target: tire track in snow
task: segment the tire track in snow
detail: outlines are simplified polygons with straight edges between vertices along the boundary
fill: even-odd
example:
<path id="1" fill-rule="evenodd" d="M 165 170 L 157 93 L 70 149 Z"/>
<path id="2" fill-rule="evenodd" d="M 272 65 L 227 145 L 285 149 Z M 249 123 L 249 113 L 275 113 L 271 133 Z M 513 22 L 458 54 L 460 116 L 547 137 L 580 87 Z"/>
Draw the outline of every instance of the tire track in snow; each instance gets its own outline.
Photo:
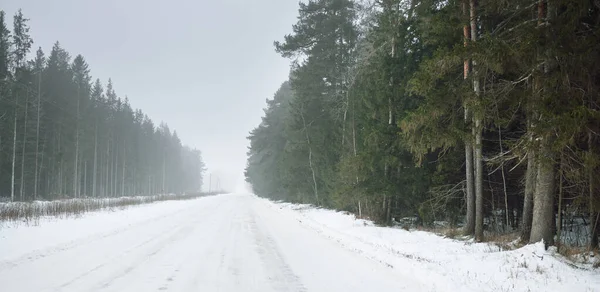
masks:
<path id="1" fill-rule="evenodd" d="M 131 247 L 115 255 L 108 257 L 108 259 L 57 287 L 54 291 L 61 291 L 85 279 L 89 276 L 93 277 L 94 273 L 98 272 L 105 268 L 115 269 L 112 265 L 117 264 L 130 256 L 134 256 L 134 262 L 124 267 L 117 267 L 117 272 L 113 272 L 100 283 L 96 283 L 95 287 L 92 291 L 109 288 L 113 282 L 125 277 L 143 264 L 149 261 L 164 249 L 173 243 L 178 242 L 188 236 L 198 224 L 202 220 L 206 220 L 205 217 L 190 221 L 181 220 L 197 214 L 197 210 L 192 212 L 186 208 L 186 209 L 171 213 L 143 222 L 145 224 L 137 224 L 137 227 L 142 227 L 148 224 L 153 223 L 160 219 L 165 219 L 170 216 L 168 219 L 170 224 L 162 227 L 158 227 L 158 232 L 167 231 L 146 239 L 142 242 Z M 212 207 L 207 215 L 217 212 L 222 204 Z M 167 278 L 167 282 L 172 281 L 173 276 Z M 181 222 L 185 222 L 185 225 L 180 225 Z M 137 252 L 143 252 L 136 256 Z M 149 249 L 152 252 L 148 253 Z M 206 216 L 208 218 L 212 216 Z"/>
<path id="2" fill-rule="evenodd" d="M 97 271 L 101 270 L 103 268 L 121 260 L 129 255 L 139 251 L 146 246 L 154 242 L 158 241 L 158 244 L 154 245 L 154 247 L 159 246 L 159 249 L 162 249 L 165 245 L 167 243 L 171 242 L 176 236 L 182 232 L 183 226 L 172 230 L 171 232 L 159 235 L 159 236 L 150 238 L 116 255 L 112 256 L 107 260 L 86 271 L 61 285 L 54 290 L 60 291 L 74 284 Z M 141 258 L 153 255 L 158 252 L 154 252 L 149 255 L 147 254 L 142 254 L 135 258 Z M 152 250 L 156 250 L 156 248 L 152 248 Z"/>
<path id="3" fill-rule="evenodd" d="M 224 202 L 220 202 L 218 205 L 208 209 L 208 213 L 203 213 L 200 218 L 197 211 L 182 214 L 183 218 L 196 218 L 191 221 L 182 220 L 178 219 L 173 221 L 177 224 L 184 223 L 183 227 L 178 225 L 172 227 L 175 231 L 170 234 L 167 238 L 152 246 L 151 252 L 144 252 L 136 257 L 123 268 L 119 268 L 116 272 L 112 272 L 110 276 L 104 278 L 104 280 L 100 281 L 88 291 L 95 291 L 106 290 L 112 287 L 118 281 L 124 279 L 133 272 L 138 269 L 148 265 L 155 257 L 173 244 L 185 242 L 187 238 L 194 234 L 198 226 L 209 226 L 216 222 L 216 216 L 212 216 L 221 211 Z M 154 291 L 165 291 L 174 280 L 174 274 L 180 270 L 175 269 Z"/>
<path id="4" fill-rule="evenodd" d="M 136 251 L 152 242 L 157 240 L 162 237 L 155 237 L 148 239 L 139 244 L 132 247 L 117 255 L 109 257 L 109 259 L 96 266 L 91 269 L 86 271 L 72 279 L 66 282 L 55 289 L 59 291 L 69 286 L 91 274 L 99 270 L 107 265 L 112 263 L 126 256 L 131 253 Z"/>
<path id="5" fill-rule="evenodd" d="M 43 249 L 34 251 L 20 256 L 14 259 L 0 262 L 0 272 L 7 269 L 15 268 L 23 264 L 34 262 L 38 260 L 90 244 L 92 244 L 98 241 L 106 239 L 113 236 L 119 235 L 125 232 L 157 222 L 166 218 L 179 215 L 183 213 L 181 209 L 176 211 L 169 213 L 163 215 L 115 229 L 104 233 L 94 234 L 77 239 L 64 243 L 59 244 Z M 183 210 L 188 211 L 188 207 Z"/>
<path id="6" fill-rule="evenodd" d="M 151 253 L 143 253 L 137 256 L 133 261 L 126 265 L 126 267 L 114 272 L 99 283 L 94 286 L 88 291 L 97 291 L 106 289 L 112 286 L 114 282 L 123 278 L 124 278 L 138 268 L 150 261 L 159 253 L 173 243 L 183 239 L 187 236 L 189 236 L 194 227 L 194 226 L 190 224 L 180 228 L 173 234 L 164 240 L 153 246 Z"/>
<path id="7" fill-rule="evenodd" d="M 307 290 L 301 282 L 299 277 L 295 274 L 285 260 L 275 242 L 268 232 L 256 222 L 257 215 L 253 212 L 249 222 L 249 226 L 254 238 L 256 248 L 259 255 L 266 270 L 270 275 L 269 279 L 271 285 L 275 291 L 306 292 Z"/>
<path id="8" fill-rule="evenodd" d="M 134 264 L 134 269 L 126 269 L 124 274 L 107 281 L 110 285 L 101 286 L 101 290 L 116 291 L 194 291 L 203 290 L 202 287 L 194 287 L 194 283 L 200 274 L 197 267 L 205 261 L 212 253 L 213 249 L 206 249 L 200 248 L 204 244 L 212 244 L 216 243 L 214 235 L 220 231 L 220 215 L 230 213 L 222 207 L 228 204 L 221 203 L 201 212 L 191 212 L 185 217 L 177 220 L 176 226 L 191 229 L 182 236 L 174 238 L 160 250 L 146 255 L 148 259 Z M 141 282 L 147 282 L 140 286 Z"/>

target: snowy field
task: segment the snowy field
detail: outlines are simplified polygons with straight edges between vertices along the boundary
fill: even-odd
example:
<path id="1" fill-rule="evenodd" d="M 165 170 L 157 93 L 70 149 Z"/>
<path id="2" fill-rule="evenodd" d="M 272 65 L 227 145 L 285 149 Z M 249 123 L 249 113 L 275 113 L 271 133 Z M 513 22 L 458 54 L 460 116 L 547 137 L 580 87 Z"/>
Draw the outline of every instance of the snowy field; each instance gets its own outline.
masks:
<path id="1" fill-rule="evenodd" d="M 369 222 L 340 213 L 298 205 L 274 203 L 251 195 L 236 194 L 208 197 L 187 201 L 169 201 L 134 207 L 125 210 L 92 212 L 79 218 L 59 219 L 44 218 L 35 226 L 11 223 L 0 226 L 0 283 L 2 291 L 266 291 L 574 291 L 600 291 L 600 272 L 586 267 L 574 267 L 550 251 L 544 251 L 542 244 L 527 246 L 518 250 L 501 252 L 492 245 L 450 240 L 425 232 L 376 227 Z"/>

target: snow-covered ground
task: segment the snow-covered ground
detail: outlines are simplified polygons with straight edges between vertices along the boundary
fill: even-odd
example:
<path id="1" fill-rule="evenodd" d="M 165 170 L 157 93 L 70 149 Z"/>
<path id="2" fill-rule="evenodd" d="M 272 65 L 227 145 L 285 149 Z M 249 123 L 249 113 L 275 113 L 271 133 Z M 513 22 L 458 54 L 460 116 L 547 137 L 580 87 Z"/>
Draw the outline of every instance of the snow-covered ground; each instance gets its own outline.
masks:
<path id="1" fill-rule="evenodd" d="M 80 218 L 60 219 L 43 218 L 37 226 L 6 224 L 0 227 L 0 286 L 2 291 L 518 291 L 600 291 L 600 272 L 589 269 L 575 269 L 539 244 L 512 251 L 502 252 L 490 245 L 455 241 L 424 232 L 375 227 L 370 223 L 341 213 L 304 206 L 274 203 L 251 195 L 237 194 L 208 197 L 195 200 L 161 202 L 113 212 L 92 212 Z"/>
<path id="2" fill-rule="evenodd" d="M 271 203 L 265 200 L 273 208 L 277 208 L 288 216 L 294 216 L 307 227 L 339 244 L 343 248 L 357 253 L 387 266 L 399 274 L 430 285 L 433 291 L 600 291 L 600 270 L 587 265 L 574 266 L 552 249 L 546 251 L 542 242 L 511 251 L 503 251 L 493 244 L 454 240 L 441 237 L 430 232 L 418 231 L 407 231 L 402 229 L 378 227 L 368 221 L 357 219 L 353 216 L 329 210 L 312 208 L 311 206 L 280 203 Z"/>

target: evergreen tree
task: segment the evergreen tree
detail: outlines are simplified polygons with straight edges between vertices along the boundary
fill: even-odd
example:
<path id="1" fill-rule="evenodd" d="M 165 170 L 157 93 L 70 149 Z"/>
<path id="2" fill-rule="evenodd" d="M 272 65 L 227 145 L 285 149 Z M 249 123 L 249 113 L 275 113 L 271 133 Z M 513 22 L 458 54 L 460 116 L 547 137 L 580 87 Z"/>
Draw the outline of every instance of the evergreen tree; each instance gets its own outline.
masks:
<path id="1" fill-rule="evenodd" d="M 346 0 L 327 1 L 322 0 L 300 3 L 298 24 L 294 26 L 294 34 L 286 35 L 284 43 L 274 42 L 278 52 L 287 57 L 296 55 L 305 57 L 305 60 L 294 69 L 291 75 L 291 86 L 295 97 L 290 105 L 291 115 L 289 125 L 289 137 L 294 145 L 291 151 L 299 169 L 310 173 L 310 186 L 299 180 L 296 188 L 302 196 L 313 195 L 312 201 L 318 204 L 330 204 L 329 197 L 333 189 L 332 183 L 336 176 L 335 168 L 340 159 L 341 145 L 330 141 L 341 141 L 344 120 L 342 115 L 346 93 L 349 84 L 345 77 L 351 60 L 351 51 L 355 45 L 357 34 L 354 22 L 356 15 L 354 2 Z"/>
<path id="2" fill-rule="evenodd" d="M 584 206 L 589 214 L 590 248 L 597 248 L 600 229 L 599 181 L 594 174 L 599 164 L 597 99 L 598 95 L 600 8 L 591 1 L 498 1 L 380 0 L 362 6 L 356 1 L 315 1 L 299 4 L 299 20 L 283 43 L 275 42 L 276 50 L 285 57 L 295 57 L 287 95 L 284 85 L 267 105 L 262 123 L 251 132 L 247 177 L 257 194 L 271 198 L 316 203 L 354 212 L 388 224 L 392 217 L 418 215 L 423 224 L 442 218 L 464 226 L 464 232 L 483 241 L 485 232 L 509 232 L 519 228 L 524 242 L 544 241 L 552 245 L 556 233 L 559 239 L 565 205 L 572 212 Z M 459 220 L 458 215 L 465 211 L 465 220 Z"/>

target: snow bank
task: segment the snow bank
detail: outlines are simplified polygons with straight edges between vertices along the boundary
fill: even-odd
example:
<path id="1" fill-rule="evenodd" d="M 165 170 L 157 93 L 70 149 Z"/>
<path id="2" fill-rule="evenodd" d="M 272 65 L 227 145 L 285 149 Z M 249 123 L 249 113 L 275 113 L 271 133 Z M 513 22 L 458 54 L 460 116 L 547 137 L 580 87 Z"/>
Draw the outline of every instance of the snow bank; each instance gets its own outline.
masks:
<path id="1" fill-rule="evenodd" d="M 385 265 L 403 275 L 409 275 L 422 282 L 434 283 L 435 290 L 456 291 L 600 291 L 600 271 L 584 266 L 576 266 L 558 255 L 554 249 L 545 250 L 542 242 L 514 250 L 504 251 L 492 244 L 448 239 L 428 232 L 418 231 L 407 231 L 402 229 L 378 227 L 369 221 L 357 219 L 352 215 L 334 211 L 314 208 L 307 205 L 267 202 L 273 208 L 293 216 L 305 226 L 336 242 L 342 247 L 353 251 Z"/>
<path id="2" fill-rule="evenodd" d="M 42 217 L 50 216 L 55 217 L 63 217 L 78 216 L 87 212 L 105 209 L 124 208 L 130 206 L 150 203 L 158 201 L 180 200 L 184 200 L 196 198 L 208 195 L 204 193 L 194 193 L 181 195 L 169 194 L 149 196 L 141 196 L 110 198 L 83 198 L 48 201 L 18 202 L 0 203 L 0 223 L 5 222 L 20 222 L 37 224 Z"/>

